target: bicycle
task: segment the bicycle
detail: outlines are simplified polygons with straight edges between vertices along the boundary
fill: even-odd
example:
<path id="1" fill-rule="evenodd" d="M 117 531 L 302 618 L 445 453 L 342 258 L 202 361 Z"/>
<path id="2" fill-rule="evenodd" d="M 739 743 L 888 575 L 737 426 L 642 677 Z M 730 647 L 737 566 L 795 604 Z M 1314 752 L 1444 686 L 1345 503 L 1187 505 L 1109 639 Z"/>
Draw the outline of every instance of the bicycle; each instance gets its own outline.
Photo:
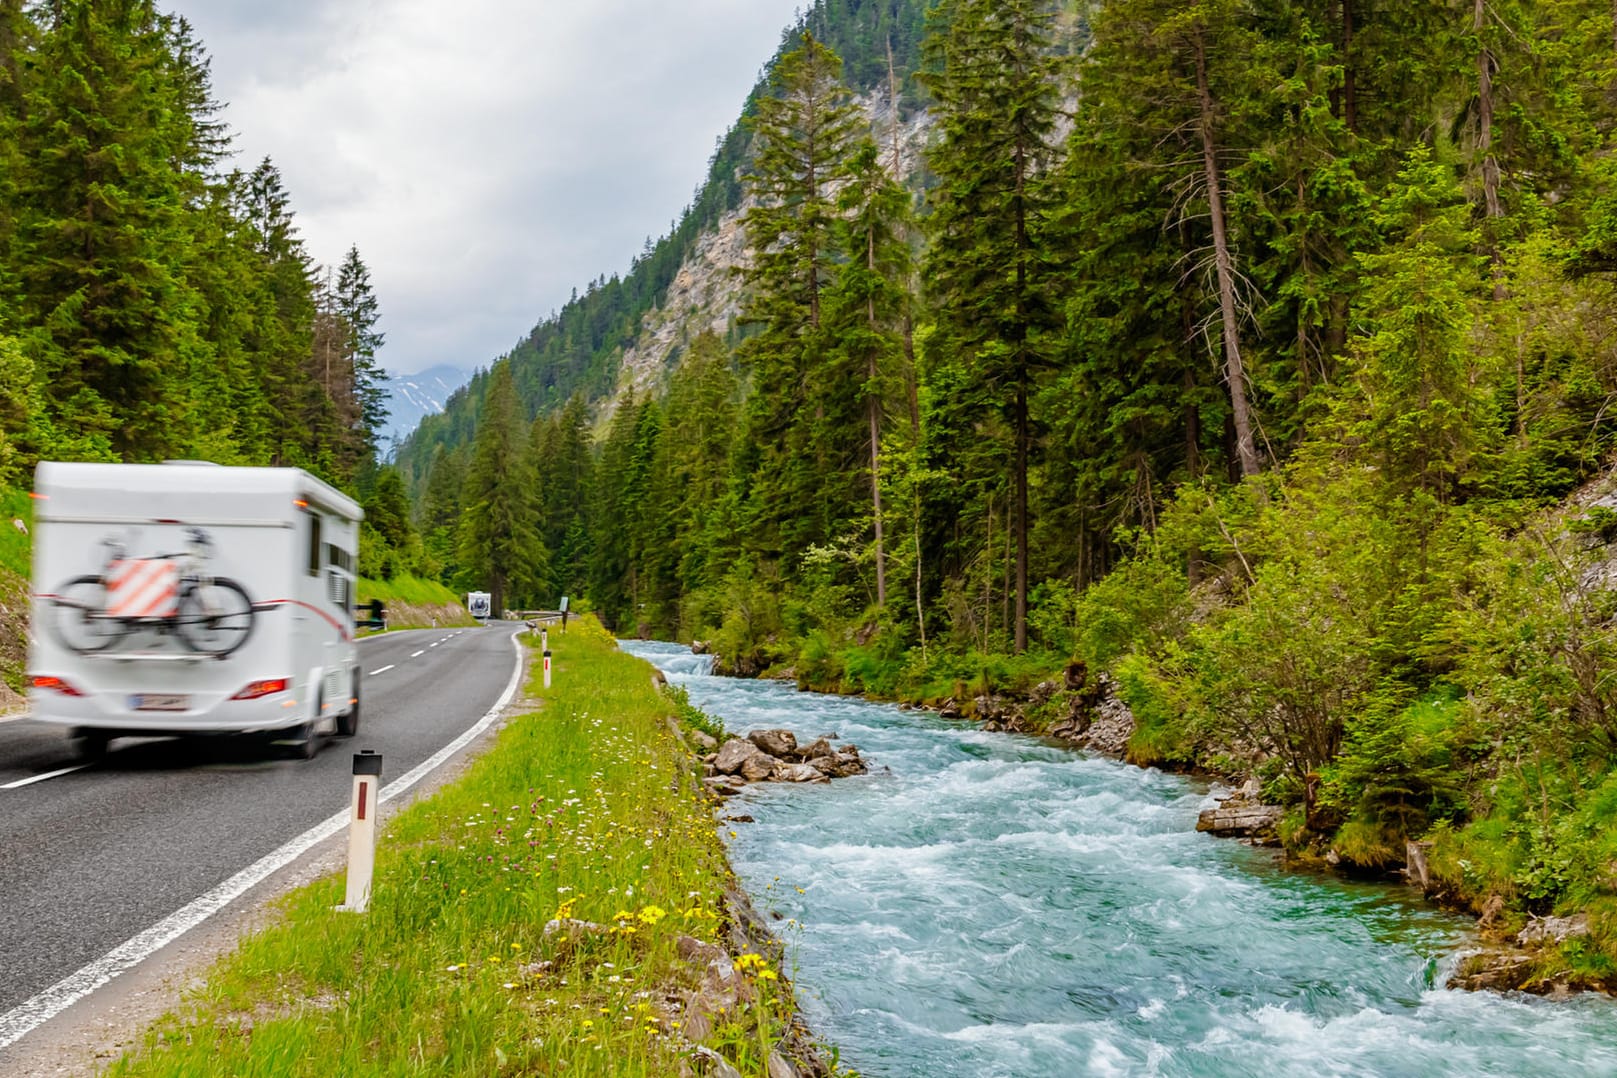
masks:
<path id="1" fill-rule="evenodd" d="M 232 579 L 210 575 L 206 568 L 213 555 L 213 541 L 202 528 L 189 528 L 187 550 L 144 558 L 128 558 L 124 542 L 112 537 L 102 540 L 106 553 L 102 573 L 70 579 L 51 596 L 51 628 L 66 647 L 81 654 L 99 653 L 142 630 L 175 635 L 192 652 L 222 659 L 242 647 L 252 632 L 255 608 L 244 587 Z"/>

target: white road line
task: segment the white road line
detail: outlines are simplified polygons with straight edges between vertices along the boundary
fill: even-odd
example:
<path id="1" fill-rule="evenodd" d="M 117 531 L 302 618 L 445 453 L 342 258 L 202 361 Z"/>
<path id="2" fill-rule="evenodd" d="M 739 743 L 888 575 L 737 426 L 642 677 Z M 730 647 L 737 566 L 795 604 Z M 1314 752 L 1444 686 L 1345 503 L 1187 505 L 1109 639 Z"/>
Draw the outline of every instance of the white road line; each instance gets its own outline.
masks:
<path id="1" fill-rule="evenodd" d="M 416 652 L 411 655 L 410 658 L 418 657 L 424 654 L 424 649 Z"/>
<path id="2" fill-rule="evenodd" d="M 440 645 L 444 641 L 437 641 L 429 645 L 429 647 L 434 648 Z"/>
<path id="3" fill-rule="evenodd" d="M 0 786 L 0 790 L 10 790 L 17 789 L 82 770 L 90 765 L 86 763 L 42 774 Z"/>
<path id="4" fill-rule="evenodd" d="M 367 676 L 376 676 L 386 672 L 395 668 L 395 664 L 390 664 L 372 672 Z"/>
<path id="5" fill-rule="evenodd" d="M 0 1049 L 4 1049 L 84 997 L 135 966 L 204 921 L 281 868 L 289 864 L 322 841 L 339 833 L 348 825 L 350 810 L 345 808 L 179 910 L 0 1017 Z M 379 802 L 387 802 L 401 795 L 485 731 L 495 721 L 516 692 L 522 672 L 522 650 L 514 633 L 511 639 L 517 657 L 512 675 L 500 698 L 480 720 L 437 753 L 381 790 Z"/>

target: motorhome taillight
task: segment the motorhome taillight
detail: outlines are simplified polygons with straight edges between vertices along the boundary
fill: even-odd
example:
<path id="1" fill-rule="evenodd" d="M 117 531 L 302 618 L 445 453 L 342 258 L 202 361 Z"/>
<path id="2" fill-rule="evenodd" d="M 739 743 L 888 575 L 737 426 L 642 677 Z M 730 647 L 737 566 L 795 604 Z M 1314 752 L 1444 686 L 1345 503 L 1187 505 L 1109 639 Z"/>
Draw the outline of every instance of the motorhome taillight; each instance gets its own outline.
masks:
<path id="1" fill-rule="evenodd" d="M 290 685 L 290 679 L 284 678 L 253 681 L 231 698 L 235 700 L 249 700 L 256 699 L 286 691 Z"/>
<path id="2" fill-rule="evenodd" d="M 34 689 L 57 692 L 68 697 L 82 697 L 86 694 L 64 679 L 56 676 L 33 676 L 32 683 Z"/>

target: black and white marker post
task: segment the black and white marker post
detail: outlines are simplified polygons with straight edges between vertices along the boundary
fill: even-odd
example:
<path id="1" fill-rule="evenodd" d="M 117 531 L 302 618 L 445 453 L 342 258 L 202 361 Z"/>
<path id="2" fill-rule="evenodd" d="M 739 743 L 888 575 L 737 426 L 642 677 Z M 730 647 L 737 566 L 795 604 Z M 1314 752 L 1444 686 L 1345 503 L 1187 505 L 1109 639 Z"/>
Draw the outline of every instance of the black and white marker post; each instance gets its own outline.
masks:
<path id="1" fill-rule="evenodd" d="M 376 836 L 376 819 L 383 757 L 372 750 L 363 750 L 353 756 L 353 780 L 348 855 L 348 867 L 345 902 L 336 909 L 346 912 L 365 913 L 369 904 L 374 863 Z"/>

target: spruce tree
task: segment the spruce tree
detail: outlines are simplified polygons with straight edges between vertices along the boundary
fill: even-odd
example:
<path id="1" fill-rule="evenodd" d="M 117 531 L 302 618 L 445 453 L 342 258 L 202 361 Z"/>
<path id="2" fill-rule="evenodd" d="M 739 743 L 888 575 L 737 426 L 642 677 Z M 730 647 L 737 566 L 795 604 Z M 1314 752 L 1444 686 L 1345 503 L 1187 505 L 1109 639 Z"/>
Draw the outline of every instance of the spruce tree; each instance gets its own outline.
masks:
<path id="1" fill-rule="evenodd" d="M 845 260 L 830 298 L 830 325 L 833 344 L 828 357 L 830 377 L 838 383 L 855 387 L 854 405 L 863 414 L 868 442 L 868 467 L 878 607 L 887 605 L 886 531 L 882 498 L 881 446 L 889 402 L 899 398 L 904 381 L 903 319 L 911 306 L 907 287 L 911 274 L 909 194 L 888 172 L 873 141 L 865 140 L 854 153 L 849 163 L 847 180 L 839 196 L 838 244 Z"/>
<path id="2" fill-rule="evenodd" d="M 757 202 L 744 219 L 752 263 L 744 275 L 747 292 L 742 319 L 758 328 L 739 351 L 754 387 L 746 419 L 748 436 L 758 449 L 757 467 L 747 476 L 747 538 L 766 558 L 792 558 L 833 533 L 855 495 L 842 478 L 858 460 L 859 416 L 838 409 L 838 392 L 847 400 L 846 390 L 822 377 L 827 345 L 823 325 L 825 295 L 835 273 L 835 186 L 841 179 L 858 125 L 858 112 L 840 78 L 840 59 L 807 32 L 800 47 L 780 58 L 772 72 L 768 92 L 759 98 L 752 124 L 756 137 L 756 159 L 748 187 Z"/>
<path id="3" fill-rule="evenodd" d="M 365 454 L 373 453 L 389 415 L 386 377 L 375 358 L 386 337 L 376 328 L 379 321 L 379 305 L 371 284 L 369 271 L 355 246 L 351 246 L 339 267 L 335 291 L 336 309 L 346 326 L 348 362 L 352 383 L 351 392 L 357 413 L 357 427 L 353 432 Z"/>
<path id="4" fill-rule="evenodd" d="M 72 456 L 144 459 L 185 452 L 199 420 L 183 374 L 196 347 L 193 295 L 180 271 L 189 251 L 183 208 L 187 185 L 177 165 L 192 137 L 191 121 L 175 81 L 164 28 L 149 0 L 62 0 L 38 50 L 38 81 L 27 88 L 20 142 L 31 163 L 22 180 L 20 244 L 21 317 L 39 330 L 33 341 L 42 384 L 46 386 L 47 452 Z"/>
<path id="5" fill-rule="evenodd" d="M 1045 228 L 1052 201 L 1045 173 L 1058 114 L 1059 64 L 1052 54 L 1051 5 L 1044 0 L 949 0 L 938 8 L 939 25 L 928 44 L 930 67 L 925 79 L 934 96 L 940 140 L 928 159 L 940 182 L 933 191 L 925 274 L 937 320 L 934 349 L 937 365 L 935 390 L 947 382 L 955 392 L 934 393 L 934 417 L 954 431 L 953 445 L 938 441 L 940 452 L 960 459 L 974 454 L 961 440 L 1003 438 L 1015 562 L 1013 638 L 1018 652 L 1026 648 L 1029 575 L 1029 477 L 1034 438 L 1031 404 L 1040 374 L 1050 366 L 1048 334 L 1055 322 Z M 983 409 L 1004 421 L 1003 430 L 988 424 Z"/>
<path id="6" fill-rule="evenodd" d="M 504 611 L 515 600 L 534 601 L 549 572 L 549 556 L 538 535 L 535 481 L 526 449 L 526 425 L 521 419 L 510 362 L 499 362 L 490 372 L 487 399 L 475 439 L 465 482 L 458 551 L 463 567 L 463 581 L 471 586 L 487 587 L 496 611 Z"/>

